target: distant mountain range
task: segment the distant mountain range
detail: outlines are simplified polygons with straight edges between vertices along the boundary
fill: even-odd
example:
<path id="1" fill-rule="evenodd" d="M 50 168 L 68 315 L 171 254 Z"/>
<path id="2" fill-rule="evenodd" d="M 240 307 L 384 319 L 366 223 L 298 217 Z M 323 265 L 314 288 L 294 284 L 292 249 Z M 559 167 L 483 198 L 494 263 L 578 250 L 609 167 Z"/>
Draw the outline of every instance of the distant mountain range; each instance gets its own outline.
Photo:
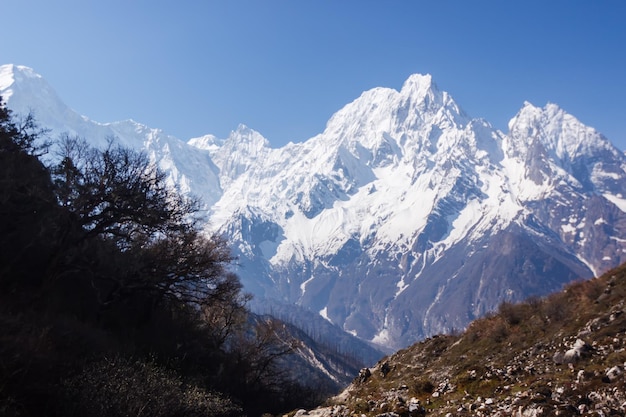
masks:
<path id="1" fill-rule="evenodd" d="M 593 277 L 626 261 L 626 156 L 606 138 L 552 103 L 540 108 L 526 102 L 509 123 L 508 133 L 495 130 L 487 121 L 468 117 L 447 92 L 439 90 L 429 75 L 411 75 L 400 91 L 382 87 L 369 90 L 334 114 L 321 134 L 302 142 L 273 149 L 262 135 L 242 124 L 224 140 L 209 134 L 186 142 L 131 120 L 105 124 L 94 122 L 67 107 L 42 77 L 28 67 L 5 65 L 0 67 L 0 94 L 17 114 L 32 110 L 41 126 L 52 128 L 52 136 L 64 132 L 78 135 L 97 145 L 114 135 L 124 145 L 143 150 L 167 173 L 170 184 L 204 199 L 211 230 L 226 235 L 239 259 L 235 268 L 247 291 L 255 295 L 254 309 L 263 313 L 296 305 L 362 339 L 388 349 L 397 349 L 434 334 L 463 328 L 472 320 L 496 308 L 503 300 L 514 301 L 555 291 L 574 279 Z"/>

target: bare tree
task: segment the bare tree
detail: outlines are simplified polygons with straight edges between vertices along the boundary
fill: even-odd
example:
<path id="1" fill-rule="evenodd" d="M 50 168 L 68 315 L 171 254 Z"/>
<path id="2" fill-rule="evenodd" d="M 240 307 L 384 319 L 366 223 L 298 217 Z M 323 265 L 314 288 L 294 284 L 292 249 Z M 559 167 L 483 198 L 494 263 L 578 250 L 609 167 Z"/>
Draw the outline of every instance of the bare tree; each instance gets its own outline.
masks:
<path id="1" fill-rule="evenodd" d="M 166 186 L 164 173 L 151 163 L 145 154 L 120 146 L 114 139 L 110 139 L 106 148 L 101 150 L 91 147 L 81 138 L 65 136 L 61 139 L 58 154 L 60 162 L 52 168 L 53 179 L 55 183 L 60 204 L 67 208 L 77 215 L 86 232 L 82 238 L 86 239 L 97 236 L 113 239 L 123 251 L 138 241 L 148 242 L 152 239 L 168 232 L 189 230 L 194 227 L 193 214 L 197 212 L 197 201 L 183 196 Z"/>
<path id="2" fill-rule="evenodd" d="M 272 317 L 266 316 L 256 316 L 252 333 L 241 334 L 235 343 L 232 354 L 238 358 L 238 373 L 244 376 L 247 387 L 253 390 L 259 387 L 265 389 L 280 388 L 286 381 L 288 372 L 280 363 L 281 358 L 294 353 L 297 348 L 301 346 L 301 342 L 294 338 L 287 330 L 284 323 Z"/>
<path id="3" fill-rule="evenodd" d="M 166 185 L 164 173 L 151 163 L 145 154 L 120 146 L 111 138 L 104 149 L 93 148 L 82 139 L 65 135 L 61 140 L 58 149 L 59 163 L 51 169 L 59 203 L 76 216 L 83 230 L 74 245 L 84 241 L 101 241 L 102 245 L 113 244 L 123 255 L 117 257 L 117 265 L 98 267 L 96 273 L 91 275 L 101 303 L 108 305 L 138 294 L 149 294 L 152 304 L 164 301 L 190 303 L 200 306 L 215 302 L 222 303 L 226 300 L 237 304 L 241 285 L 236 277 L 228 273 L 227 266 L 233 260 L 226 242 L 218 236 L 208 237 L 199 230 L 197 223 L 198 204 L 196 200 L 184 197 Z"/>

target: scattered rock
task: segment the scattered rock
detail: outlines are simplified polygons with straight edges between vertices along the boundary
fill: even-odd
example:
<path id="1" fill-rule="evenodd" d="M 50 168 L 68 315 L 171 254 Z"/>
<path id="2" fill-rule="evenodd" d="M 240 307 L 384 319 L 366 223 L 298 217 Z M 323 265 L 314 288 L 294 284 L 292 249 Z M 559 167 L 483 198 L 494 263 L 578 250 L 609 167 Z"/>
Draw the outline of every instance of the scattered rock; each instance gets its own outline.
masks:
<path id="1" fill-rule="evenodd" d="M 556 352 L 553 357 L 553 361 L 558 364 L 572 364 L 576 362 L 580 359 L 584 357 L 588 357 L 593 350 L 592 346 L 587 343 L 581 339 L 577 339 L 573 347 L 564 353 L 560 352 Z"/>
<path id="2" fill-rule="evenodd" d="M 361 384 L 366 382 L 371 376 L 371 372 L 369 368 L 364 368 L 360 370 L 357 379 L 357 383 Z"/>
<path id="3" fill-rule="evenodd" d="M 623 373 L 622 369 L 618 366 L 614 366 L 607 371 L 605 377 L 607 381 L 605 382 L 613 382 L 617 380 Z"/>
<path id="4" fill-rule="evenodd" d="M 391 371 L 391 367 L 389 363 L 390 362 L 385 362 L 381 365 L 381 369 L 380 370 L 382 374 L 383 378 L 387 376 L 387 374 Z"/>

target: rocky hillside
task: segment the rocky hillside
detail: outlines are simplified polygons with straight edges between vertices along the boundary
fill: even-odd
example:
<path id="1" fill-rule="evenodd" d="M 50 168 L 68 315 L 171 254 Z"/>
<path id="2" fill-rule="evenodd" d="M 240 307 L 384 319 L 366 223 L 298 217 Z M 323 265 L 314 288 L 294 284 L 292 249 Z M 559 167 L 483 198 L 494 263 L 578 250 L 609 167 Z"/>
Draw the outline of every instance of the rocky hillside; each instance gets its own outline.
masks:
<path id="1" fill-rule="evenodd" d="M 520 304 L 501 304 L 498 313 L 474 321 L 463 334 L 434 336 L 383 359 L 372 368 L 364 368 L 350 386 L 330 401 L 326 407 L 311 411 L 298 410 L 295 415 L 336 416 L 416 416 L 428 414 L 434 416 L 562 416 L 592 415 L 597 416 L 626 415 L 626 316 L 625 312 L 626 286 L 626 264 L 598 278 L 571 284 L 562 291 L 542 299 L 534 298 Z"/>

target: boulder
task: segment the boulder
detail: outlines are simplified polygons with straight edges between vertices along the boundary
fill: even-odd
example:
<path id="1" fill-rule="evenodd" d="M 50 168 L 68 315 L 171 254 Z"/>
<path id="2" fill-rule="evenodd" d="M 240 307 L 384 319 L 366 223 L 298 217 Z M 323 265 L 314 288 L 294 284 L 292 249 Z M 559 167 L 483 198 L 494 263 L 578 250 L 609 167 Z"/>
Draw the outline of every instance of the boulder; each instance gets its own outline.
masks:
<path id="1" fill-rule="evenodd" d="M 622 369 L 618 366 L 615 366 L 611 368 L 606 372 L 606 378 L 609 382 L 613 382 L 617 380 L 623 373 Z"/>
<path id="2" fill-rule="evenodd" d="M 568 350 L 564 353 L 560 352 L 555 353 L 553 357 L 553 361 L 558 364 L 569 364 L 577 362 L 580 359 L 584 357 L 588 357 L 591 353 L 593 349 L 588 343 L 581 339 L 577 339 L 572 348 Z"/>

